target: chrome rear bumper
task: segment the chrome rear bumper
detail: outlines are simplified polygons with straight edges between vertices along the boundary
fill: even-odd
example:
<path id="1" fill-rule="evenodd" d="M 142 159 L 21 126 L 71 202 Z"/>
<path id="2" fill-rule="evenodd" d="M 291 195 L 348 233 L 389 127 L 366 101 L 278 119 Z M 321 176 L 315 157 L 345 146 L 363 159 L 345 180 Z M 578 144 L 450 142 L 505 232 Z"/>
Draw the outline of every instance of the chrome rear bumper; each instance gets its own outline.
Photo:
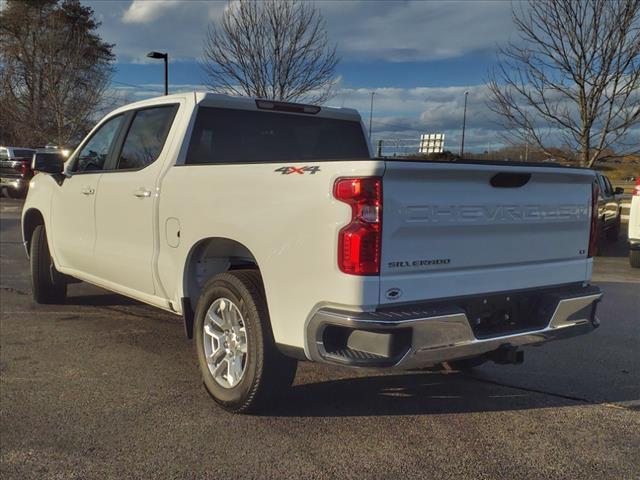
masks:
<path id="1" fill-rule="evenodd" d="M 314 361 L 352 366 L 408 369 L 432 366 L 442 362 L 478 356 L 503 348 L 539 344 L 550 341 L 588 333 L 600 325 L 595 315 L 596 305 L 603 295 L 597 287 L 584 287 L 576 287 L 575 291 L 565 292 L 553 300 L 555 306 L 547 324 L 542 328 L 480 338 L 475 335 L 465 311 L 448 306 L 439 310 L 437 306 L 419 308 L 404 306 L 396 309 L 372 312 L 351 312 L 332 309 L 319 309 L 310 319 L 307 326 L 306 346 L 308 354 Z M 342 326 L 347 337 L 344 348 L 328 348 L 325 332 L 330 327 L 339 332 Z M 370 338 L 378 347 L 381 343 L 376 337 L 377 333 L 386 345 L 386 353 L 365 347 Z M 356 348 L 351 348 L 349 342 L 355 331 L 359 337 L 354 343 Z"/>

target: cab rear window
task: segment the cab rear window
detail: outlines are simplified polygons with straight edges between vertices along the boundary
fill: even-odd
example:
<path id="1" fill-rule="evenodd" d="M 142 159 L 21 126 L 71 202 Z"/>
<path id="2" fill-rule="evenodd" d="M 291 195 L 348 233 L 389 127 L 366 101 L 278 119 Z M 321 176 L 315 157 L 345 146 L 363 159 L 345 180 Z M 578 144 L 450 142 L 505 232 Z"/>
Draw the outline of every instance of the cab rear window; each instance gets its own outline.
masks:
<path id="1" fill-rule="evenodd" d="M 258 111 L 229 109 L 209 107 L 199 107 L 187 155 L 186 164 L 250 163 L 259 162 L 282 162 L 369 159 L 369 153 L 367 143 L 360 122 L 311 116 Z"/>

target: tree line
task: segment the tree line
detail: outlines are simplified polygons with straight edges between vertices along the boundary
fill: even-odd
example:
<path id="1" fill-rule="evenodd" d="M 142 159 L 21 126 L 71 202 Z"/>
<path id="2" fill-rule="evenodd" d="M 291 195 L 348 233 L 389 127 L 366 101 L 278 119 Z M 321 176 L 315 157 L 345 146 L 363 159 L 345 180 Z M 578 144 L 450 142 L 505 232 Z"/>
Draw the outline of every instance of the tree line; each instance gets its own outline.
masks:
<path id="1" fill-rule="evenodd" d="M 61 146 L 76 143 L 89 129 L 106 90 L 109 86 L 115 58 L 112 45 L 103 41 L 97 33 L 100 23 L 96 21 L 93 10 L 76 0 L 30 0 L 8 0 L 0 14 L 0 112 L 0 143 L 24 146 L 43 146 L 51 142 Z"/>

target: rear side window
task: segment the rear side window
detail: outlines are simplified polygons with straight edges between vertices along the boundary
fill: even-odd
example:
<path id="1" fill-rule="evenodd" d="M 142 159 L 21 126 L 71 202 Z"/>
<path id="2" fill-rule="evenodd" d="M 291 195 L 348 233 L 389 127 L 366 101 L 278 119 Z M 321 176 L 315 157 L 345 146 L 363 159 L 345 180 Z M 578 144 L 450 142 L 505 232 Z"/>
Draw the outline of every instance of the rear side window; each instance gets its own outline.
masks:
<path id="1" fill-rule="evenodd" d="M 369 159 L 369 151 L 360 123 L 356 121 L 258 111 L 228 109 L 208 107 L 201 107 L 198 111 L 186 161 L 188 164 L 313 161 L 347 159 Z"/>
<path id="2" fill-rule="evenodd" d="M 0 148 L 0 159 L 8 159 L 8 153 L 6 149 Z"/>
<path id="3" fill-rule="evenodd" d="M 141 110 L 136 112 L 123 145 L 116 169 L 141 169 L 153 163 L 158 157 L 163 147 L 174 118 L 177 109 L 176 105 L 170 105 Z"/>

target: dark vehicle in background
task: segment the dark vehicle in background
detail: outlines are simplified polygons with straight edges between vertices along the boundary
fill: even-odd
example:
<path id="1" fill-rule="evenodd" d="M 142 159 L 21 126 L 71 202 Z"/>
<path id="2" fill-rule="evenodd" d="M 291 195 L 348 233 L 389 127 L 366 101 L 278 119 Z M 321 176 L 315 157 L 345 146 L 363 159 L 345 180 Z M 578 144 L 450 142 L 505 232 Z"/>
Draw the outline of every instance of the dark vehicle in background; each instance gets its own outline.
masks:
<path id="1" fill-rule="evenodd" d="M 29 183 L 33 175 L 31 167 L 32 158 L 35 150 L 29 148 L 0 146 L 0 188 L 11 197 L 17 198 L 21 198 L 25 197 L 29 187 Z"/>
<path id="2" fill-rule="evenodd" d="M 619 236 L 621 224 L 621 201 L 624 189 L 620 187 L 614 188 L 611 183 L 608 177 L 596 171 L 596 176 L 599 188 L 598 207 L 598 228 L 599 240 L 605 239 L 609 241 L 616 241 Z"/>

